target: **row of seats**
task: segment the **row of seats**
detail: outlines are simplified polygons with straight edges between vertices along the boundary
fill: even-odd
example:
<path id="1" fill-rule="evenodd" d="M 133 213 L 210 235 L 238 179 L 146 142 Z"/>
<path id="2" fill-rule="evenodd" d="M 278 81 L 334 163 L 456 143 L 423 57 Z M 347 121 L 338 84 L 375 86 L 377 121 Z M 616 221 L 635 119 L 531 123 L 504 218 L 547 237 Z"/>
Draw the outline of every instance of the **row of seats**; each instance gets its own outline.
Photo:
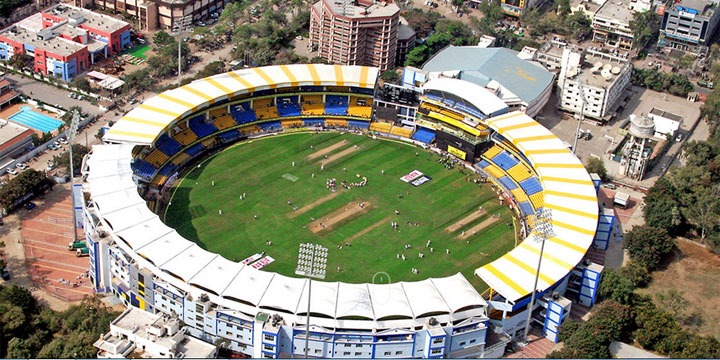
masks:
<path id="1" fill-rule="evenodd" d="M 324 114 L 325 108 L 322 95 L 303 95 L 302 98 L 302 115 L 311 116 Z"/>
<path id="2" fill-rule="evenodd" d="M 542 186 L 537 178 L 530 175 L 529 171 L 521 163 L 510 169 L 514 171 L 524 171 L 527 176 L 523 181 L 519 181 L 505 170 L 484 158 L 479 162 L 475 166 L 494 178 L 504 187 L 509 191 L 524 214 L 529 215 L 533 213 L 535 209 L 542 207 L 544 203 L 543 198 Z M 492 148 L 484 153 L 482 157 L 490 151 L 491 154 L 497 151 Z M 521 168 L 516 166 L 523 166 Z"/>
<path id="3" fill-rule="evenodd" d="M 272 98 L 265 99 L 255 99 L 252 104 L 252 109 L 256 114 L 258 119 L 270 119 L 279 117 L 278 110 Z"/>
<path id="4" fill-rule="evenodd" d="M 196 116 L 192 118 L 188 121 L 189 128 L 198 136 L 196 137 L 202 138 L 210 135 L 217 132 L 218 128 L 212 124 L 206 122 L 204 114 L 202 115 Z"/>
<path id="5" fill-rule="evenodd" d="M 157 149 L 153 149 L 149 154 L 144 157 L 144 160 L 156 167 L 160 167 L 163 164 L 168 160 L 169 156 Z"/>
<path id="6" fill-rule="evenodd" d="M 329 95 L 325 95 L 325 113 L 329 115 L 348 115 L 348 107 L 349 105 L 348 96 L 336 95 Z"/>
<path id="7" fill-rule="evenodd" d="M 516 158 L 504 151 L 502 151 L 490 159 L 491 161 L 500 167 L 507 172 L 511 168 L 518 164 L 520 162 Z"/>
<path id="8" fill-rule="evenodd" d="M 429 144 L 434 140 L 435 136 L 435 131 L 425 128 L 421 127 L 417 127 L 416 131 L 414 133 L 411 137 L 413 139 L 424 143 Z"/>
<path id="9" fill-rule="evenodd" d="M 507 171 L 508 175 L 510 176 L 518 182 L 525 180 L 531 177 L 534 174 L 522 163 L 518 163 Z"/>
<path id="10" fill-rule="evenodd" d="M 390 134 L 397 136 L 408 138 L 412 137 L 413 130 L 414 129 L 397 126 L 393 126 L 391 130 Z"/>

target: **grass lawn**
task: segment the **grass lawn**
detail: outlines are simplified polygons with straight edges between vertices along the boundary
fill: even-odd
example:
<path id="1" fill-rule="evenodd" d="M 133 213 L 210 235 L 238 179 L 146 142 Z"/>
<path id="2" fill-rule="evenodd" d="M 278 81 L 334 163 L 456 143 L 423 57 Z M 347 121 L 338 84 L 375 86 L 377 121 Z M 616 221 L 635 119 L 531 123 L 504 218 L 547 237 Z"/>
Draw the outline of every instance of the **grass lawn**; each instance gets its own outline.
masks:
<path id="1" fill-rule="evenodd" d="M 147 57 L 145 54 L 147 51 L 151 49 L 151 46 L 147 44 L 140 44 L 128 50 L 129 54 L 143 59 L 147 59 Z"/>
<path id="2" fill-rule="evenodd" d="M 475 175 L 466 170 L 448 169 L 439 162 L 439 156 L 407 144 L 350 134 L 330 133 L 304 133 L 275 136 L 239 143 L 188 169 L 176 189 L 164 217 L 167 224 L 205 249 L 237 261 L 263 251 L 276 260 L 263 269 L 293 276 L 297 261 L 298 244 L 308 242 L 321 244 L 329 249 L 327 280 L 357 283 L 372 282 L 375 274 L 385 272 L 388 276 L 376 277 L 375 282 L 410 281 L 462 272 L 481 292 L 487 287 L 472 271 L 511 250 L 515 240 L 510 209 L 500 205 L 489 184 L 476 184 L 470 181 Z M 399 178 L 416 169 L 433 179 L 417 188 Z M 344 180 L 357 183 L 367 177 L 367 186 L 345 189 L 339 185 Z M 325 184 L 328 178 L 338 179 L 336 193 L 331 192 Z M 464 218 L 466 224 L 455 226 L 452 232 L 446 229 Z M 481 207 L 485 210 L 485 214 L 468 218 Z M 398 229 L 393 229 L 390 222 L 398 222 Z M 398 259 L 398 254 L 406 255 L 406 260 Z M 419 274 L 413 274 L 411 268 L 418 268 Z M 426 246 L 429 239 L 434 253 Z M 366 207 L 359 209 L 358 202 L 363 202 Z"/>

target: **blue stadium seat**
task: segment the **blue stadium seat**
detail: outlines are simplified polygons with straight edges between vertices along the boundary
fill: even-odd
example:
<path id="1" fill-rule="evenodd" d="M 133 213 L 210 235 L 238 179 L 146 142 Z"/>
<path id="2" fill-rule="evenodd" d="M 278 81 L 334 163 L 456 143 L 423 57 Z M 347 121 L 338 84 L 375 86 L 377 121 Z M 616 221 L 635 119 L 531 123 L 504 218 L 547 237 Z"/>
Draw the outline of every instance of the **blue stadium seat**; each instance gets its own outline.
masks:
<path id="1" fill-rule="evenodd" d="M 431 94 L 427 93 L 429 94 L 425 94 L 426 97 L 430 99 L 434 100 L 438 102 L 442 102 L 443 100 L 443 98 L 437 95 Z"/>
<path id="2" fill-rule="evenodd" d="M 174 173 L 177 169 L 178 168 L 177 165 L 176 165 L 171 162 L 160 169 L 159 174 L 163 175 L 164 176 L 168 176 L 168 177 Z"/>
<path id="3" fill-rule="evenodd" d="M 418 127 L 414 134 L 413 134 L 411 138 L 418 141 L 429 144 L 430 143 L 434 140 L 435 136 L 435 131 L 421 127 Z"/>
<path id="4" fill-rule="evenodd" d="M 296 94 L 296 96 L 283 96 L 276 99 L 276 105 L 278 112 L 281 117 L 296 116 L 300 116 L 301 112 L 301 108 L 299 104 L 299 98 Z"/>
<path id="5" fill-rule="evenodd" d="M 502 151 L 494 157 L 492 159 L 493 162 L 507 172 L 511 168 L 519 163 L 519 161 L 505 151 Z"/>
<path id="6" fill-rule="evenodd" d="M 224 132 L 218 135 L 222 142 L 231 142 L 239 138 L 240 137 L 240 133 L 236 130 L 232 130 L 230 131 Z"/>
<path id="7" fill-rule="evenodd" d="M 519 183 L 524 192 L 528 195 L 532 195 L 539 192 L 543 190 L 541 185 L 538 179 L 534 177 L 531 177 Z"/>
<path id="8" fill-rule="evenodd" d="M 513 180 L 507 176 L 504 176 L 498 179 L 498 181 L 508 190 L 512 190 L 517 188 L 517 186 Z"/>
<path id="9" fill-rule="evenodd" d="M 300 91 L 304 93 L 309 92 L 322 92 L 324 91 L 324 87 L 322 86 L 314 86 L 306 85 L 300 87 Z"/>
<path id="10" fill-rule="evenodd" d="M 189 120 L 189 126 L 192 131 L 200 138 L 202 138 L 212 134 L 216 132 L 217 128 L 213 125 L 205 122 L 205 115 L 199 115 Z"/>
<path id="11" fill-rule="evenodd" d="M 194 157 L 200 154 L 204 151 L 204 147 L 201 143 L 197 143 L 185 149 L 185 153 L 192 157 Z"/>
<path id="12" fill-rule="evenodd" d="M 253 122 L 257 120 L 257 116 L 254 112 L 250 107 L 250 103 L 244 103 L 238 104 L 230 107 L 231 113 L 235 121 L 239 124 L 243 124 Z"/>
<path id="13" fill-rule="evenodd" d="M 456 103 L 455 108 L 462 111 L 466 113 L 468 113 L 480 119 L 485 119 L 488 117 L 487 116 L 475 107 L 470 105 L 467 105 L 463 103 Z"/>
<path id="14" fill-rule="evenodd" d="M 324 126 L 325 122 L 325 119 L 315 118 L 307 118 L 303 119 L 304 124 L 308 126 Z"/>
<path id="15" fill-rule="evenodd" d="M 280 121 L 269 121 L 271 122 L 267 122 L 258 124 L 259 127 L 264 131 L 270 131 L 283 129 L 280 123 Z"/>
<path id="16" fill-rule="evenodd" d="M 370 88 L 363 88 L 355 87 L 351 87 L 350 90 L 351 92 L 356 93 L 368 95 L 374 95 L 374 89 Z"/>
<path id="17" fill-rule="evenodd" d="M 522 213 L 526 216 L 534 214 L 534 210 L 530 202 L 526 201 L 518 204 L 519 207 Z"/>
<path id="18" fill-rule="evenodd" d="M 325 100 L 325 113 L 331 115 L 347 115 L 348 105 L 349 100 L 348 96 L 332 95 L 326 95 Z"/>
<path id="19" fill-rule="evenodd" d="M 156 171 L 157 169 L 151 164 L 141 159 L 134 159 L 131 165 L 133 172 L 138 176 L 147 180 L 149 180 Z"/>
<path id="20" fill-rule="evenodd" d="M 483 159 L 484 160 L 482 160 L 476 164 L 476 167 L 480 167 L 478 168 L 483 169 L 490 165 L 491 164 L 487 161 Z"/>
<path id="21" fill-rule="evenodd" d="M 348 123 L 348 127 L 360 128 L 367 129 L 369 128 L 369 121 L 349 120 Z"/>
<path id="22" fill-rule="evenodd" d="M 155 147 L 167 155 L 171 156 L 177 153 L 182 149 L 182 145 L 172 138 L 165 133 L 158 138 L 155 144 Z"/>

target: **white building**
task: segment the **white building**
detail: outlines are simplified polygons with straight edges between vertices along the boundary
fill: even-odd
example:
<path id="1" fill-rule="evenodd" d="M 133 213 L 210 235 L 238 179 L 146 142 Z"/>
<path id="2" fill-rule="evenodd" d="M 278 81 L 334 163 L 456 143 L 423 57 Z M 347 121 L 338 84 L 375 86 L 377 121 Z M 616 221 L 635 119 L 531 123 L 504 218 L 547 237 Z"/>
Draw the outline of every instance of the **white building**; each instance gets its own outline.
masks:
<path id="1" fill-rule="evenodd" d="M 654 108 L 649 112 L 648 117 L 653 121 L 655 128 L 655 137 L 661 137 L 670 139 L 674 137 L 675 133 L 679 128 L 683 121 L 683 117 L 679 115 L 656 108 Z"/>
<path id="2" fill-rule="evenodd" d="M 561 72 L 558 78 L 559 98 L 559 106 L 561 110 L 577 114 L 583 113 L 587 117 L 602 122 L 609 121 L 626 96 L 625 92 L 629 85 L 632 70 L 632 66 L 628 60 L 621 56 L 617 56 L 590 49 L 579 52 L 565 47 L 563 52 Z"/>
<path id="3" fill-rule="evenodd" d="M 633 13 L 637 11 L 629 0 L 609 0 L 604 3 L 595 13 L 592 19 L 593 36 L 592 40 L 617 49 L 628 50 L 632 49 L 634 38 L 634 34 L 630 27 L 630 22 L 633 18 Z"/>
<path id="4" fill-rule="evenodd" d="M 177 359 L 188 358 L 214 358 L 216 354 L 216 346 L 188 336 L 181 327 L 180 320 L 167 315 L 156 315 L 130 306 L 110 324 L 110 333 L 104 334 L 93 345 L 99 349 L 97 358 L 173 358 Z"/>

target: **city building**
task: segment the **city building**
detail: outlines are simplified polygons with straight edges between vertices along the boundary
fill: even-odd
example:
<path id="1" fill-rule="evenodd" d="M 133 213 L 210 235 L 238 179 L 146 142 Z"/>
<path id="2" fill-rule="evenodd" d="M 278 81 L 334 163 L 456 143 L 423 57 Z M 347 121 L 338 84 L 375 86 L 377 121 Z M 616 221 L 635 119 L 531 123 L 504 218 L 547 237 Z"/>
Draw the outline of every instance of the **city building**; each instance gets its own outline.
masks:
<path id="1" fill-rule="evenodd" d="M 471 46 L 458 47 L 454 46 L 449 46 L 436 54 L 423 65 L 423 70 L 429 74 L 429 79 L 440 77 L 448 77 L 465 80 L 474 83 L 491 92 L 501 99 L 510 107 L 510 111 L 519 110 L 533 116 L 539 112 L 547 102 L 552 91 L 554 75 L 539 64 L 521 59 L 518 52 L 504 48 L 486 48 Z"/>
<path id="2" fill-rule="evenodd" d="M 414 29 L 408 25 L 406 20 L 401 17 L 400 20 L 400 25 L 398 31 L 396 62 L 395 62 L 397 66 L 401 66 L 404 64 L 407 54 L 415 47 L 416 41 L 416 33 Z"/>
<path id="3" fill-rule="evenodd" d="M 622 0 L 616 1 L 610 0 L 605 2 L 595 13 L 592 19 L 593 41 L 615 48 L 626 50 L 632 49 L 634 38 L 634 34 L 630 27 L 630 22 L 633 18 L 634 11 L 628 0 Z"/>
<path id="4" fill-rule="evenodd" d="M 357 65 L 377 67 L 382 71 L 395 68 L 396 63 L 400 22 L 399 18 L 400 10 L 398 6 L 391 1 L 378 2 L 373 0 L 321 0 L 312 5 L 311 12 L 309 38 L 309 45 L 313 51 L 317 51 L 317 55 L 332 63 L 344 65 Z M 404 45 L 405 51 L 409 51 L 408 46 Z M 406 41 L 409 37 L 403 34 Z"/>
<path id="5" fill-rule="evenodd" d="M 14 100 L 20 97 L 20 93 L 15 90 L 2 72 L 0 72 L 0 109 L 7 105 L 11 104 Z"/>
<path id="6" fill-rule="evenodd" d="M 29 55 L 33 60 L 33 71 L 68 81 L 88 70 L 91 64 L 98 60 L 119 53 L 130 46 L 130 25 L 126 22 L 84 9 L 64 4 L 59 4 L 40 13 L 35 14 L 7 28 L 0 31 L 0 59 L 9 60 L 16 54 Z"/>
<path id="7" fill-rule="evenodd" d="M 187 358 L 191 359 L 212 358 L 216 356 L 217 349 L 215 345 L 194 338 L 185 334 L 185 330 L 181 326 L 181 321 L 176 317 L 164 314 L 153 314 L 130 306 L 120 315 L 110 323 L 110 332 L 102 335 L 94 344 L 98 351 L 97 358 L 115 358 L 152 359 L 163 358 L 180 359 Z"/>
<path id="8" fill-rule="evenodd" d="M 532 9 L 542 4 L 542 0 L 501 0 L 501 8 L 505 14 L 514 17 L 520 17 L 524 15 L 525 11 Z"/>
<path id="9" fill-rule="evenodd" d="M 212 13 L 219 12 L 231 0 L 113 0 L 73 0 L 75 5 L 79 7 L 98 7 L 110 12 L 124 14 L 135 19 L 134 24 L 138 30 L 146 31 L 160 29 L 170 29 L 184 26 L 193 21 L 209 18 Z"/>
<path id="10" fill-rule="evenodd" d="M 590 19 L 594 19 L 593 18 L 595 14 L 604 3 L 604 2 L 608 0 L 590 0 L 592 1 L 584 0 L 570 0 L 570 9 L 571 13 L 581 12 Z"/>
<path id="11" fill-rule="evenodd" d="M 680 127 L 683 121 L 683 117 L 679 115 L 657 108 L 653 108 L 648 114 L 648 118 L 652 120 L 654 125 L 654 135 L 656 138 L 673 139 L 677 131 Z"/>
<path id="12" fill-rule="evenodd" d="M 550 71 L 557 74 L 560 70 L 562 66 L 562 57 L 563 51 L 569 44 L 563 37 L 553 36 L 536 52 L 534 60 L 545 66 Z"/>
<path id="13" fill-rule="evenodd" d="M 718 6 L 718 1 L 690 0 L 681 0 L 676 2 L 665 9 L 662 20 L 658 45 L 663 47 L 701 54 L 706 53 L 711 41 L 717 30 L 720 19 L 720 12 L 716 11 Z"/>
<path id="14" fill-rule="evenodd" d="M 559 108 L 564 111 L 579 115 L 584 114 L 585 118 L 600 122 L 605 122 L 611 120 L 619 107 L 623 105 L 627 96 L 626 91 L 629 86 L 632 70 L 632 66 L 625 56 L 617 56 L 591 48 L 580 51 L 565 47 L 563 51 L 562 64 L 557 84 L 559 97 Z"/>
<path id="15" fill-rule="evenodd" d="M 20 155 L 33 148 L 32 137 L 35 133 L 33 130 L 4 119 L 0 119 L 0 169 L 4 169 L 15 162 L 15 157 Z"/>

